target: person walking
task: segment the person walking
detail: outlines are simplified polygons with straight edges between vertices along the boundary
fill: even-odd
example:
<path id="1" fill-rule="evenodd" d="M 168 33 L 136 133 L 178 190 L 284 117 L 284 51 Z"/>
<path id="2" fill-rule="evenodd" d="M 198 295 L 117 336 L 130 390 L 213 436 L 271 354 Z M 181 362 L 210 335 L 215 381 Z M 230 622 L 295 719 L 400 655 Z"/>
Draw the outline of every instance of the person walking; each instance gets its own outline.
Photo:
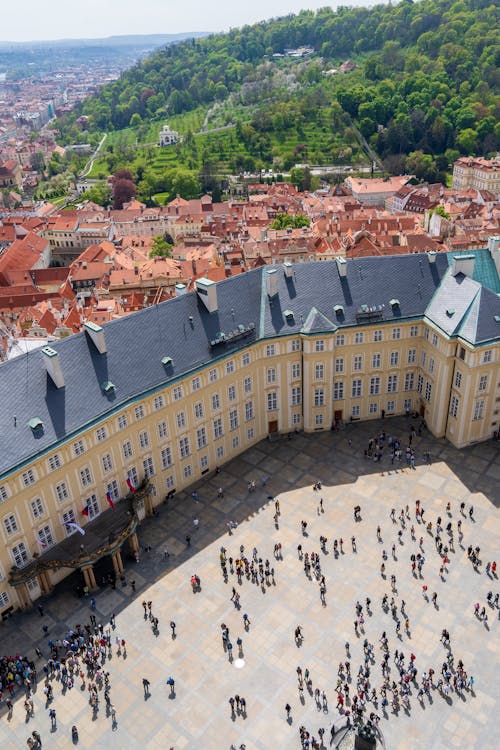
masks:
<path id="1" fill-rule="evenodd" d="M 149 687 L 150 687 L 150 683 L 148 679 L 147 678 L 143 678 L 142 681 L 144 692 L 145 699 L 150 694 Z"/>
<path id="2" fill-rule="evenodd" d="M 290 719 L 291 707 L 288 702 L 287 704 L 286 702 L 285 709 L 286 713 L 288 722 Z"/>

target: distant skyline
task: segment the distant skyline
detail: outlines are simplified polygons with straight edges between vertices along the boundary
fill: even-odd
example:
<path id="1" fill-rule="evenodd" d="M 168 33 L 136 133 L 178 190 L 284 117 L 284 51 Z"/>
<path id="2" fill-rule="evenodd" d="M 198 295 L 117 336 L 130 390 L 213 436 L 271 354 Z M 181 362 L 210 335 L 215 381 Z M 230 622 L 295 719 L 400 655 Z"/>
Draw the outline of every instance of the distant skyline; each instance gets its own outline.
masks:
<path id="1" fill-rule="evenodd" d="M 8 0 L 4 0 L 6 7 L 3 11 L 0 27 L 0 41 L 33 41 L 75 38 L 99 38 L 118 35 L 168 33 L 206 31 L 217 32 L 275 17 L 297 12 L 303 9 L 315 9 L 327 6 L 376 4 L 368 0 L 351 0 L 329 3 L 324 0 L 254 0 L 248 3 L 241 0 L 217 0 L 213 3 L 196 0 L 140 0 L 87 0 L 81 3 L 70 3 L 66 0 L 25 0 L 19 4 Z"/>

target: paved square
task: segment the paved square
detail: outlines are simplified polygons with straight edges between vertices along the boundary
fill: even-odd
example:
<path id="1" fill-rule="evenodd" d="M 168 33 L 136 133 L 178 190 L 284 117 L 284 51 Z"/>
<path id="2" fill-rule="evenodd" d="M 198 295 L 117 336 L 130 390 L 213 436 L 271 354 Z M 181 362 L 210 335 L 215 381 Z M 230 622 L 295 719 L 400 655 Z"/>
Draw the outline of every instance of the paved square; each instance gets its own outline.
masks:
<path id="1" fill-rule="evenodd" d="M 41 683 L 34 697 L 35 717 L 26 722 L 20 690 L 9 721 L 3 704 L 0 710 L 0 744 L 4 748 L 23 747 L 32 729 L 39 730 L 45 748 L 71 747 L 71 724 L 79 726 L 79 748 L 142 748 L 224 750 L 244 742 L 247 749 L 300 748 L 298 727 L 302 724 L 317 737 L 318 726 L 326 727 L 325 746 L 329 746 L 331 724 L 344 723 L 336 708 L 337 664 L 345 659 L 345 641 L 351 644 L 352 697 L 359 665 L 363 660 L 363 638 L 374 644 L 376 662 L 371 668 L 370 682 L 379 689 L 382 682 L 380 636 L 386 630 L 392 651 L 403 649 L 406 659 L 414 652 L 419 675 L 433 665 L 436 683 L 447 652 L 439 640 L 442 628 L 449 629 L 455 662 L 462 658 L 465 670 L 475 678 L 474 695 L 467 691 L 444 698 L 435 690 L 420 703 L 413 685 L 410 713 L 377 710 L 387 749 L 496 748 L 500 740 L 497 718 L 500 709 L 498 611 L 486 604 L 486 593 L 499 591 L 498 579 L 487 577 L 484 565 L 499 553 L 500 444 L 487 443 L 459 451 L 425 434 L 413 440 L 417 458 L 416 470 L 391 464 L 388 448 L 379 464 L 363 456 L 368 439 L 384 429 L 406 444 L 410 421 L 398 419 L 356 424 L 338 433 L 302 434 L 270 443 L 264 441 L 226 465 L 220 474 L 196 485 L 201 499 L 197 505 L 188 490 L 161 508 L 158 518 L 145 521 L 139 531 L 141 545 L 151 544 L 153 551 L 142 554 L 140 564 L 127 561 L 127 577 L 136 581 L 137 593 L 129 587 L 97 593 L 97 616 L 104 621 L 116 612 L 116 636 L 127 640 L 127 658 L 114 654 L 108 666 L 111 676 L 111 698 L 118 714 L 114 730 L 102 699 L 97 718 L 93 721 L 86 691 L 80 690 L 80 679 L 65 695 L 54 680 L 58 729 L 52 734 Z M 34 645 L 43 644 L 41 626 L 47 622 L 51 638 L 62 636 L 69 626 L 88 620 L 89 606 L 69 593 L 72 583 L 68 578 L 44 603 L 47 614 L 43 620 L 36 612 L 18 613 L 0 629 L 1 654 L 27 653 L 32 658 Z M 240 586 L 233 574 L 223 583 L 218 554 L 222 544 L 235 559 L 242 544 L 249 559 L 254 545 L 275 570 L 275 580 L 262 588 L 244 577 Z M 455 545 L 444 582 L 439 576 L 440 561 L 433 538 L 414 517 L 415 500 L 419 498 L 434 535 L 437 515 L 447 524 L 446 503 L 451 503 Z M 390 574 L 396 574 L 398 606 L 404 598 L 411 631 L 397 640 L 393 618 L 380 607 L 384 592 L 391 598 Z M 305 552 L 318 552 L 326 582 L 326 606 L 321 606 L 318 581 L 307 578 L 296 550 L 299 543 Z M 295 670 L 309 668 L 313 687 L 326 692 L 329 712 L 319 709 L 308 690 L 300 701 Z M 222 647 L 220 623 L 227 623 L 237 659 L 236 638 L 241 635 L 244 667 L 230 662 Z M 354 635 L 355 604 L 370 596 L 373 614 L 365 617 L 365 635 Z M 421 535 L 425 557 L 422 580 L 412 576 L 410 555 L 417 552 Z M 246 698 L 248 716 L 231 718 L 228 698 L 236 693 Z M 474 506 L 474 521 L 462 517 L 463 539 L 459 546 L 456 531 L 461 501 Z M 399 524 L 390 520 L 391 507 L 398 513 L 408 504 L 411 516 L 398 543 Z M 153 601 L 153 612 L 159 619 L 159 635 L 154 634 L 140 604 L 145 599 Z M 479 572 L 474 572 L 466 551 L 470 544 L 481 547 Z M 487 607 L 488 628 L 472 614 L 475 601 Z M 437 594 L 437 608 L 422 599 L 422 583 Z M 193 572 L 201 576 L 201 592 L 193 594 L 189 580 Z M 267 496 L 280 498 L 279 529 L 273 524 L 274 503 Z M 294 643 L 293 632 L 300 623 L 305 637 L 300 649 Z M 236 609 L 230 599 L 233 584 L 241 595 L 241 610 Z M 386 581 L 379 575 L 383 549 L 387 550 Z M 343 539 L 344 554 L 333 555 L 333 539 Z M 143 700 L 142 677 L 151 681 L 149 700 Z M 273 547 L 281 542 L 284 560 L 274 560 Z M 362 522 L 353 521 L 353 506 L 361 505 Z M 229 518 L 239 524 L 230 537 L 225 526 Z M 319 535 L 327 536 L 327 555 L 320 552 Z M 242 613 L 248 613 L 251 623 L 248 634 L 243 628 Z M 171 696 L 165 679 L 175 677 L 175 696 Z M 169 620 L 176 620 L 178 637 L 172 641 Z M 291 704 L 292 723 L 287 723 L 283 706 Z M 424 451 L 431 451 L 432 465 L 422 463 Z M 254 478 L 257 490 L 249 495 L 246 484 Z M 226 498 L 216 500 L 217 487 L 224 486 Z M 307 538 L 300 535 L 301 520 L 307 521 Z M 312 491 L 312 483 L 322 480 L 321 492 Z M 376 525 L 380 524 L 383 542 L 376 541 Z M 164 544 L 169 545 L 170 559 L 163 560 Z M 183 541 L 188 532 L 193 540 L 189 549 Z M 391 680 L 398 674 L 391 656 Z M 355 535 L 357 552 L 352 552 L 351 536 Z M 269 477 L 266 487 L 260 485 L 262 475 Z M 396 559 L 392 559 L 391 544 L 396 543 Z M 413 522 L 417 541 L 409 534 Z M 321 496 L 325 513 L 318 509 Z"/>

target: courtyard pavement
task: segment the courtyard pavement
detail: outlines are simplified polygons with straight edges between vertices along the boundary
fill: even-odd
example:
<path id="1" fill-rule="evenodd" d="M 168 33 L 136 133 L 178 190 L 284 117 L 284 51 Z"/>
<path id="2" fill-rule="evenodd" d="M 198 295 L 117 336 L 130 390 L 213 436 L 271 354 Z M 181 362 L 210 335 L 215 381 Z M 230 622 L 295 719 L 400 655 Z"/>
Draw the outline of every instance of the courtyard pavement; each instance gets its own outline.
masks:
<path id="1" fill-rule="evenodd" d="M 23 748 L 33 728 L 41 733 L 44 748 L 72 748 L 70 725 L 78 725 L 80 749 L 227 750 L 244 742 L 247 750 L 300 749 L 298 728 L 302 724 L 317 737 L 317 728 L 325 726 L 325 746 L 329 746 L 331 724 L 343 722 L 336 708 L 337 666 L 345 657 L 345 641 L 351 643 L 353 681 L 363 657 L 362 641 L 354 634 L 355 602 L 370 596 L 373 615 L 365 618 L 365 635 L 376 647 L 371 679 L 377 690 L 381 683 L 379 638 L 386 629 L 391 647 L 414 653 L 419 674 L 433 666 L 438 677 L 446 652 L 439 640 L 442 627 L 450 630 L 453 653 L 475 679 L 474 693 L 442 699 L 437 690 L 420 705 L 413 689 L 410 714 L 390 712 L 380 723 L 387 750 L 484 749 L 498 747 L 500 701 L 498 611 L 486 606 L 486 592 L 499 590 L 499 580 L 485 575 L 485 563 L 499 555 L 500 443 L 488 442 L 459 451 L 425 432 L 413 441 L 417 459 L 416 469 L 392 465 L 387 451 L 379 464 L 363 456 L 367 441 L 383 429 L 406 443 L 411 419 L 399 418 L 354 424 L 337 433 L 300 434 L 272 442 L 261 442 L 161 507 L 158 517 L 144 521 L 139 530 L 140 546 L 151 545 L 151 552 L 141 552 L 140 562 L 125 560 L 127 580 L 136 580 L 135 594 L 129 585 L 97 592 L 97 620 L 105 623 L 116 613 L 115 637 L 127 640 L 127 658 L 114 654 L 106 669 L 111 673 L 111 699 L 118 716 L 114 729 L 102 699 L 98 716 L 93 721 L 86 691 L 80 690 L 80 679 L 66 694 L 54 683 L 57 730 L 52 733 L 40 680 L 34 697 L 35 717 L 26 722 L 20 690 L 10 720 L 3 705 L 0 709 L 0 747 Z M 42 601 L 46 614 L 18 612 L 0 628 L 0 654 L 22 653 L 34 658 L 41 677 L 43 661 L 33 656 L 36 645 L 48 656 L 47 638 L 42 636 L 42 624 L 49 625 L 49 638 L 61 637 L 69 627 L 89 621 L 89 601 L 77 599 L 71 591 L 77 580 L 72 576 Z M 233 575 L 225 585 L 219 564 L 219 550 L 224 545 L 228 556 L 238 557 L 241 544 L 250 558 L 253 547 L 275 568 L 275 583 L 262 589 L 244 578 L 240 587 Z M 439 576 L 440 561 L 432 538 L 414 518 L 415 499 L 420 499 L 427 520 L 446 519 L 445 504 L 451 502 L 456 545 L 444 583 Z M 390 593 L 390 581 L 380 578 L 381 549 L 388 551 L 387 575 L 397 575 L 397 601 L 405 600 L 412 634 L 397 640 L 393 619 L 380 608 L 383 594 Z M 308 552 L 319 552 L 327 586 L 326 606 L 321 605 L 318 582 L 307 578 L 297 554 L 298 543 Z M 308 691 L 300 702 L 295 667 L 309 668 L 314 688 L 326 691 L 329 712 L 320 711 Z M 424 536 L 425 563 L 423 580 L 411 576 L 410 554 L 417 551 L 419 536 Z M 408 503 L 411 515 L 399 546 L 390 510 L 400 511 Z M 463 518 L 463 543 L 459 546 L 456 531 L 460 502 L 474 506 L 474 521 Z M 228 698 L 237 693 L 247 700 L 247 716 L 232 718 Z M 157 637 L 143 615 L 142 600 L 151 600 L 160 627 Z M 228 625 L 236 659 L 231 663 L 222 647 L 220 623 Z M 480 546 L 483 563 L 477 574 L 467 559 L 467 545 Z M 488 628 L 472 614 L 475 601 L 488 608 Z M 422 598 L 422 583 L 438 593 L 437 608 Z M 201 577 L 201 591 L 193 594 L 189 579 L 194 572 Z M 298 623 L 303 627 L 304 641 L 299 649 L 292 636 Z M 241 595 L 241 610 L 237 610 L 230 599 L 233 584 Z M 344 554 L 334 557 L 333 538 L 343 539 Z M 280 500 L 279 528 L 275 528 L 273 496 Z M 236 637 L 242 636 L 243 666 L 237 660 Z M 145 701 L 141 678 L 149 679 L 151 696 Z M 273 547 L 282 544 L 283 561 L 273 559 Z M 326 556 L 320 552 L 319 535 L 328 537 Z M 361 505 L 362 522 L 353 521 L 353 506 Z M 245 633 L 241 614 L 248 613 L 252 625 Z M 227 533 L 227 520 L 239 523 L 232 536 Z M 174 697 L 165 681 L 171 676 L 176 680 Z M 292 720 L 287 724 L 284 705 L 292 705 Z M 415 524 L 417 541 L 412 543 L 408 526 Z M 172 640 L 169 621 L 177 623 L 177 637 Z M 301 536 L 301 521 L 307 520 L 308 537 Z M 425 450 L 431 453 L 432 465 L 422 462 Z M 323 482 L 320 493 L 311 489 L 316 480 Z M 376 538 L 376 525 L 381 524 L 382 544 Z M 249 494 L 247 486 L 254 479 L 257 490 Z M 200 493 L 197 504 L 190 494 L 194 488 Z M 356 554 L 351 549 L 351 536 L 356 535 Z M 217 498 L 217 487 L 224 488 L 224 498 Z M 390 556 L 395 541 L 397 561 Z M 191 547 L 186 546 L 185 535 L 191 535 Z M 166 544 L 171 557 L 163 559 Z M 317 506 L 323 497 L 324 513 Z"/>

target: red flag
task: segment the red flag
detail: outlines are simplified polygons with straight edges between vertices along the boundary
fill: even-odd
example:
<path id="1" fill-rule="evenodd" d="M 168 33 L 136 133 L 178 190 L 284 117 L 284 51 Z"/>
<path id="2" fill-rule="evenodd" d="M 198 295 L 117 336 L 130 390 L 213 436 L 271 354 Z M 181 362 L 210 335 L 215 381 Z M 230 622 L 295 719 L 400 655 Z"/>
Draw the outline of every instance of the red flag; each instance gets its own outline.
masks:
<path id="1" fill-rule="evenodd" d="M 110 505 L 111 509 L 113 509 L 115 508 L 115 504 L 114 503 L 111 495 L 110 492 L 107 492 L 106 494 L 106 498 L 109 505 Z"/>
<path id="2" fill-rule="evenodd" d="M 129 488 L 132 493 L 135 493 L 136 489 L 131 479 L 127 477 L 126 481 Z"/>
<path id="3" fill-rule="evenodd" d="M 89 516 L 89 508 L 87 504 L 84 509 L 81 511 L 82 515 Z"/>

